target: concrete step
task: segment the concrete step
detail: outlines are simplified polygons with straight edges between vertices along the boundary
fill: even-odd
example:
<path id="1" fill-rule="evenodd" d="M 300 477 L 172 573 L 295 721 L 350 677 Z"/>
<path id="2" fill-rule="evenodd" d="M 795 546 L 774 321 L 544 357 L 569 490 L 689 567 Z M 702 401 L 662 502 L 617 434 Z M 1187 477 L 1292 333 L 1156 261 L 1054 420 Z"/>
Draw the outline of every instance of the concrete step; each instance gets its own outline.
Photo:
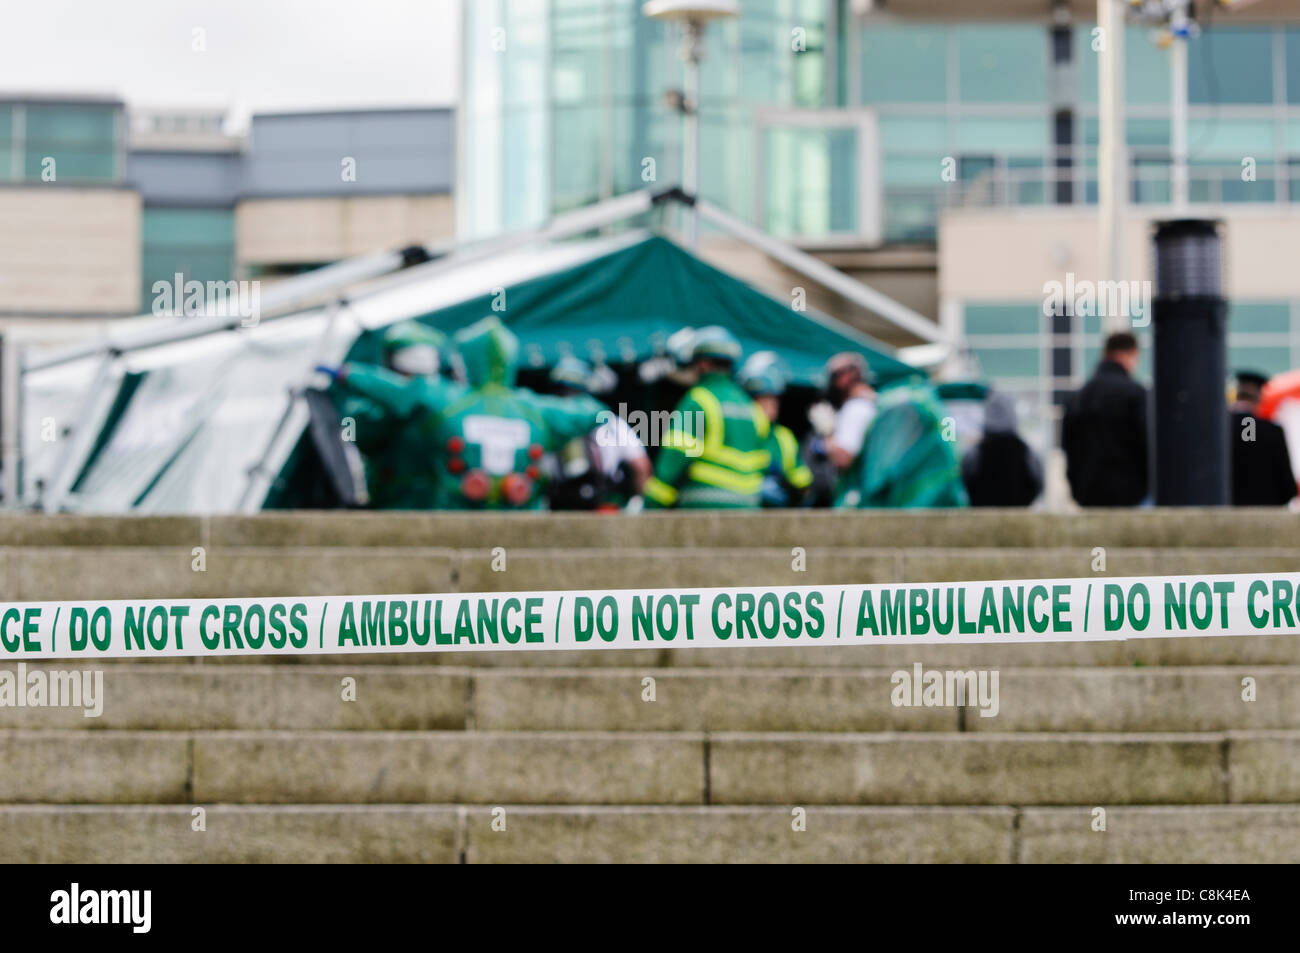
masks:
<path id="1" fill-rule="evenodd" d="M 16 513 L 0 514 L 0 546 L 81 546 L 258 547 L 418 547 L 473 548 L 498 546 L 535 548 L 826 547 L 948 548 L 953 547 L 1058 547 L 1087 549 L 1098 547 L 1246 547 L 1294 545 L 1300 515 L 1277 509 L 1179 509 L 1161 510 L 1091 510 L 1078 513 L 1047 513 L 1027 510 L 879 511 L 784 510 L 745 513 L 717 511 L 600 515 L 560 513 L 421 513 L 307 512 L 208 517 L 45 515 Z"/>
<path id="2" fill-rule="evenodd" d="M 546 670 L 557 668 L 818 668 L 909 667 L 919 660 L 928 667 L 949 668 L 1173 666 L 1228 665 L 1282 666 L 1300 665 L 1300 638 L 1279 635 L 1133 640 L 1121 642 L 955 645 L 831 645 L 815 647 L 767 647 L 757 650 L 736 646 L 714 649 L 643 649 L 603 651 L 375 654 L 361 653 L 347 657 L 351 665 L 428 665 L 475 668 L 513 668 Z M 152 661 L 147 664 L 266 665 L 268 660 L 254 656 Z M 275 664 L 319 665 L 338 660 L 338 656 L 302 655 L 277 658 Z"/>
<path id="3" fill-rule="evenodd" d="M 503 541 L 506 571 L 494 571 L 491 549 L 242 547 L 206 549 L 202 571 L 195 571 L 191 547 L 28 547 L 0 549 L 0 601 L 156 598 L 205 598 L 302 595 L 524 591 L 536 590 L 820 585 L 1215 573 L 1288 572 L 1300 570 L 1300 548 L 1257 548 L 1112 549 L 1107 551 L 1106 573 L 1093 572 L 1090 549 L 1041 548 L 833 549 L 810 545 L 798 571 L 790 549 L 763 548 L 623 549 L 529 549 L 508 547 Z"/>
<path id="4" fill-rule="evenodd" d="M 985 716 L 976 697 L 964 708 L 894 706 L 895 671 L 914 676 L 914 667 L 749 669 L 737 668 L 470 669 L 433 666 L 283 665 L 122 665 L 103 666 L 102 714 L 89 719 L 77 708 L 0 708 L 0 729 L 129 730 L 374 730 L 840 732 L 922 731 L 1013 732 L 1208 732 L 1241 729 L 1300 729 L 1300 667 L 1082 668 L 1005 668 L 998 670 L 997 710 Z M 1255 701 L 1242 700 L 1244 678 L 1254 679 Z M 27 671 L 68 670 L 58 663 L 31 664 Z M 355 692 L 355 700 L 344 700 L 345 687 Z"/>
<path id="5" fill-rule="evenodd" d="M 834 734 L 818 733 L 400 732 L 261 731 L 181 732 L 0 731 L 0 803 L 314 803 L 745 804 L 1054 805 L 1300 803 L 1300 731 L 1159 734 L 929 733 Z"/>
<path id="6" fill-rule="evenodd" d="M 200 831 L 191 806 L 99 805 L 77 806 L 0 806 L 0 863 L 332 863 L 652 862 L 1049 863 L 1290 863 L 1300 852 L 1300 805 L 1109 807 L 1104 831 L 1093 830 L 1096 817 L 1090 808 L 934 807 L 807 807 L 798 831 L 794 809 L 787 806 L 569 807 L 505 806 L 495 813 L 483 805 L 293 805 L 215 805 L 205 808 Z"/>

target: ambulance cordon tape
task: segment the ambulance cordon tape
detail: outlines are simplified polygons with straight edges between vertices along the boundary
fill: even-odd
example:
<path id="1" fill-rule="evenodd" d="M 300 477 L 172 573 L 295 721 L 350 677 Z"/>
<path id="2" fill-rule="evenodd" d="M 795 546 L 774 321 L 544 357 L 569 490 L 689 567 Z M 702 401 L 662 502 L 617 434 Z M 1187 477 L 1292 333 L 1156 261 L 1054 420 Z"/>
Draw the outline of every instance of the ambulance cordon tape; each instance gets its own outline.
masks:
<path id="1" fill-rule="evenodd" d="M 1282 573 L 819 586 L 255 598 L 14 603 L 0 606 L 0 660 L 80 659 L 239 655 L 607 650 L 653 648 L 1096 641 L 1154 638 L 1300 634 L 1300 573 Z"/>

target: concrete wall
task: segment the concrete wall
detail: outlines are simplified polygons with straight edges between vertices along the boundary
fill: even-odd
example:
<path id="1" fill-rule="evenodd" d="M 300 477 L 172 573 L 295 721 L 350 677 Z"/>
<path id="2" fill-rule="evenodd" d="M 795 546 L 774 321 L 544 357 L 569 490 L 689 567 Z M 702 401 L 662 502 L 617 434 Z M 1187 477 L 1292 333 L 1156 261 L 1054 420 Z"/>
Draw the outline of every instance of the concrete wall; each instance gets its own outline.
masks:
<path id="1" fill-rule="evenodd" d="M 804 289 L 808 309 L 837 319 L 889 345 L 904 346 L 920 343 L 917 338 L 893 324 L 831 292 L 805 276 L 785 266 L 750 246 L 722 235 L 709 235 L 701 238 L 700 253 L 709 263 L 738 277 L 786 304 L 791 304 L 795 288 Z M 826 250 L 810 252 L 817 258 L 921 314 L 938 319 L 938 300 L 934 251 L 922 249 L 888 249 L 884 250 Z"/>
<path id="2" fill-rule="evenodd" d="M 38 185 L 0 189 L 0 313 L 133 314 L 139 310 L 141 199 L 136 192 L 118 188 L 90 188 Z"/>
<path id="3" fill-rule="evenodd" d="M 941 218 L 939 236 L 939 292 L 941 299 L 963 301 L 1036 300 L 1042 297 L 1045 282 L 1063 280 L 1067 272 L 1095 281 L 1107 277 L 1100 274 L 1096 209 L 1071 207 L 1047 207 L 1031 209 L 977 209 L 949 211 Z M 1225 292 L 1232 299 L 1300 297 L 1300 270 L 1294 266 L 1296 240 L 1300 237 L 1300 208 L 1267 206 L 1197 207 L 1193 215 L 1223 220 Z M 1129 268 L 1122 280 L 1153 280 L 1152 222 L 1170 217 L 1168 211 L 1144 208 L 1132 211 L 1126 223 L 1125 248 Z"/>
<path id="4" fill-rule="evenodd" d="M 241 270 L 251 265 L 270 263 L 311 263 L 332 261 L 350 256 L 412 244 L 450 241 L 454 235 L 454 202 L 449 195 L 410 195 L 402 196 L 376 196 L 257 199 L 244 200 L 236 207 L 236 234 L 237 266 Z"/>

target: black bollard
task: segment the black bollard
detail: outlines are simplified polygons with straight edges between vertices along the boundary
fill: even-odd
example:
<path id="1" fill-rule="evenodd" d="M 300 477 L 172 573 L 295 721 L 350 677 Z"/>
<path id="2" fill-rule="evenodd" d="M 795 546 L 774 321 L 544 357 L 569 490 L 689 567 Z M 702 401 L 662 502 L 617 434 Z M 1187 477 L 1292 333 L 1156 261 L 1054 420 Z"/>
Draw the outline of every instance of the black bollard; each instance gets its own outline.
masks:
<path id="1" fill-rule="evenodd" d="M 1156 225 L 1156 295 L 1153 307 L 1153 406 L 1151 414 L 1154 502 L 1163 506 L 1220 506 L 1229 504 L 1228 417 L 1225 389 L 1227 375 L 1226 362 L 1227 305 L 1222 293 L 1221 243 L 1216 222 L 1201 220 L 1177 220 Z"/>

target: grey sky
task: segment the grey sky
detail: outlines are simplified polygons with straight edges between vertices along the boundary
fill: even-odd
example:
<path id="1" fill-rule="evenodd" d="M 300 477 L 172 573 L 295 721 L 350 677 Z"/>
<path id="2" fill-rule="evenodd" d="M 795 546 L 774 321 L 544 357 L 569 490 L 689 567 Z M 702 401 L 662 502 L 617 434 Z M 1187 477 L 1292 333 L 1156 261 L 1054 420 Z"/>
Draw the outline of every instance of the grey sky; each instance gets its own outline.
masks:
<path id="1" fill-rule="evenodd" d="M 0 92 L 87 92 L 119 95 L 133 106 L 227 106 L 239 122 L 249 111 L 352 106 L 451 104 L 456 100 L 459 81 L 459 0 L 39 0 L 31 3 L 0 0 Z M 205 52 L 195 51 L 195 29 L 204 30 Z"/>

